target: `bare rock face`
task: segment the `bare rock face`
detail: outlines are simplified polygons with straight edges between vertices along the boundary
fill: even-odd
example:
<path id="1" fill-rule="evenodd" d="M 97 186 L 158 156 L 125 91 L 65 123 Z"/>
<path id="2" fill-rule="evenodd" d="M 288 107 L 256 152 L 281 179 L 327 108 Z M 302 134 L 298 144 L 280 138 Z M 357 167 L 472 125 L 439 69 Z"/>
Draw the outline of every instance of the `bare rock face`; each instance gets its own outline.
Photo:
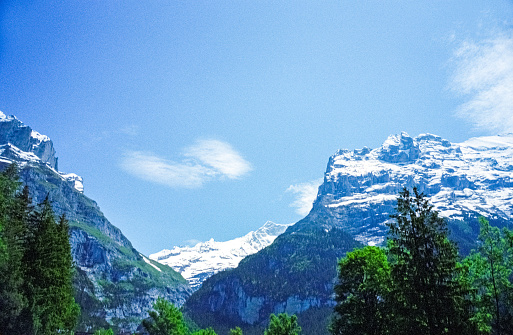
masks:
<path id="1" fill-rule="evenodd" d="M 28 126 L 25 125 L 14 116 L 7 116 L 0 112 L 0 145 L 5 144 L 11 144 L 24 152 L 31 153 L 40 158 L 42 162 L 47 164 L 53 169 L 58 170 L 57 158 L 55 156 L 55 150 L 52 141 L 46 136 L 34 131 Z"/>
<path id="2" fill-rule="evenodd" d="M 67 174 L 57 171 L 57 160 L 52 142 L 49 138 L 34 131 L 13 116 L 7 117 L 0 112 L 0 169 L 14 162 L 18 164 L 20 177 L 23 183 L 28 186 L 34 203 L 41 203 L 48 195 L 56 215 L 65 215 L 70 224 L 70 241 L 73 259 L 78 269 L 74 280 L 75 298 L 82 310 L 79 331 L 112 327 L 115 331 L 134 332 L 159 296 L 163 297 L 178 306 L 182 305 L 192 292 L 191 288 L 181 275 L 168 266 L 149 260 L 137 251 L 117 227 L 113 226 L 102 213 L 97 203 L 83 194 L 82 178 L 74 174 Z"/>

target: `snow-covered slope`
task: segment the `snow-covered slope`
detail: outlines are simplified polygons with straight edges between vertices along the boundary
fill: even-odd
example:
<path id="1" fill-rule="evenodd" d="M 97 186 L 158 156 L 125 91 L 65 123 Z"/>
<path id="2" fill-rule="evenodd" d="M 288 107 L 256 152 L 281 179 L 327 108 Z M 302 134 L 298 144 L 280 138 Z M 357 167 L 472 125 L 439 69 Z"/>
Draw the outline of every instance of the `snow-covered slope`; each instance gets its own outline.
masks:
<path id="1" fill-rule="evenodd" d="M 390 136 L 381 147 L 372 150 L 367 148 L 356 150 L 340 150 L 330 158 L 323 183 L 320 187 L 312 213 L 319 212 L 328 213 L 333 225 L 342 227 L 354 234 L 358 240 L 371 244 L 381 243 L 387 230 L 386 223 L 394 209 L 398 193 L 404 186 L 409 188 L 416 186 L 429 197 L 431 202 L 442 216 L 456 220 L 464 220 L 467 215 L 481 215 L 497 219 L 511 220 L 513 213 L 513 134 L 472 138 L 462 143 L 451 143 L 436 135 L 422 134 L 415 138 L 404 133 Z"/>
<path id="2" fill-rule="evenodd" d="M 249 255 L 253 254 L 271 244 L 275 239 L 279 235 L 287 229 L 288 225 L 278 224 L 268 221 L 264 226 L 241 237 L 229 241 L 221 242 L 217 242 L 212 239 L 206 242 L 201 242 L 192 247 L 175 247 L 170 250 L 163 250 L 149 256 L 151 259 L 170 266 L 176 271 L 180 272 L 183 277 L 186 278 L 193 289 L 197 289 L 204 280 L 216 273 L 223 270 L 236 267 L 243 258 Z"/>
<path id="3" fill-rule="evenodd" d="M 81 177 L 73 173 L 69 174 L 58 171 L 57 157 L 55 157 L 55 150 L 52 142 L 48 136 L 40 134 L 24 124 L 13 115 L 7 116 L 0 111 L 0 162 L 9 163 L 16 161 L 18 165 L 24 166 L 25 164 L 40 165 L 45 165 L 60 176 L 64 180 L 68 181 L 78 191 L 83 192 L 83 181 Z"/>

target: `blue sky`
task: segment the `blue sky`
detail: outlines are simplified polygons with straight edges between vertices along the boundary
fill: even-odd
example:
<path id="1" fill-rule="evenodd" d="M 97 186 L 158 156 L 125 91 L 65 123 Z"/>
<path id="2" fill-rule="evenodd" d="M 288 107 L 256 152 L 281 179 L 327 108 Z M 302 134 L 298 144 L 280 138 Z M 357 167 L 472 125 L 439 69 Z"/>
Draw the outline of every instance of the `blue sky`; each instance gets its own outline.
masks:
<path id="1" fill-rule="evenodd" d="M 244 234 L 270 221 L 289 224 L 303 218 L 331 154 L 341 148 L 378 147 L 389 135 L 405 131 L 414 136 L 429 131 L 456 143 L 473 136 L 513 131 L 513 1 L 502 1 L 188 1 L 7 1 L 0 3 L 0 111 L 13 115 L 54 141 L 61 170 L 84 176 L 85 194 L 96 200 L 110 221 L 120 228 L 139 250 L 147 254 L 196 240 L 227 240 Z"/>

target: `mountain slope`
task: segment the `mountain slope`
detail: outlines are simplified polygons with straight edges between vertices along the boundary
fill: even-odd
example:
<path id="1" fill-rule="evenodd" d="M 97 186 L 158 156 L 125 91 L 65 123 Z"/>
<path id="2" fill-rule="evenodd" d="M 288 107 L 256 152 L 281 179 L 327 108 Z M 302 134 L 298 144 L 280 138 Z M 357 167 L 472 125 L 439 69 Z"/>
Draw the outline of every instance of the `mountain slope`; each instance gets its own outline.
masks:
<path id="1" fill-rule="evenodd" d="M 216 273 L 231 268 L 235 268 L 244 257 L 253 254 L 269 245 L 275 240 L 277 236 L 283 233 L 289 225 L 278 224 L 268 221 L 264 226 L 241 237 L 229 241 L 217 242 L 212 239 L 206 242 L 201 242 L 192 247 L 175 247 L 170 250 L 165 249 L 148 257 L 163 264 L 168 265 L 180 273 L 186 278 L 194 291 L 200 287 L 204 280 Z"/>
<path id="2" fill-rule="evenodd" d="M 416 186 L 429 197 L 436 210 L 448 219 L 452 238 L 456 240 L 464 254 L 473 246 L 478 232 L 477 215 L 486 215 L 495 225 L 509 225 L 513 214 L 513 135 L 476 138 L 456 145 L 437 136 L 426 134 L 413 138 L 403 133 L 388 138 L 381 147 L 374 149 L 340 150 L 329 159 L 323 183 L 320 187 L 311 212 L 304 218 L 278 237 L 272 245 L 242 261 L 238 268 L 212 276 L 186 302 L 185 309 L 201 326 L 206 325 L 202 320 L 212 322 L 220 331 L 239 325 L 248 334 L 257 334 L 265 324 L 271 312 L 287 311 L 297 313 L 308 333 L 324 334 L 333 302 L 332 287 L 335 276 L 336 259 L 341 257 L 359 242 L 365 244 L 378 244 L 384 241 L 387 229 L 386 225 L 395 209 L 397 194 L 403 188 Z M 309 251 L 312 241 L 327 241 Z M 337 239 L 330 239 L 330 234 L 348 234 Z M 285 272 L 282 264 L 275 259 L 286 259 Z M 298 241 L 296 236 L 308 236 L 308 240 Z M 331 266 L 322 262 L 328 258 Z M 305 295 L 304 287 L 311 287 Z M 301 272 L 306 267 L 309 272 Z"/>
<path id="3" fill-rule="evenodd" d="M 113 325 L 115 329 L 130 331 L 134 331 L 147 313 L 158 296 L 163 296 L 177 305 L 183 304 L 192 291 L 182 276 L 167 266 L 148 260 L 133 248 L 129 240 L 106 219 L 96 203 L 83 194 L 82 179 L 77 175 L 58 172 L 53 143 L 49 138 L 34 131 L 13 116 L 7 117 L 0 112 L 0 167 L 3 168 L 15 161 L 18 165 L 20 176 L 24 184 L 28 185 L 34 202 L 39 204 L 48 194 L 56 215 L 65 214 L 70 223 L 70 238 L 73 258 L 77 266 L 77 274 L 75 278 L 76 299 L 82 309 L 81 321 L 79 330 L 85 330 L 91 327 Z"/>

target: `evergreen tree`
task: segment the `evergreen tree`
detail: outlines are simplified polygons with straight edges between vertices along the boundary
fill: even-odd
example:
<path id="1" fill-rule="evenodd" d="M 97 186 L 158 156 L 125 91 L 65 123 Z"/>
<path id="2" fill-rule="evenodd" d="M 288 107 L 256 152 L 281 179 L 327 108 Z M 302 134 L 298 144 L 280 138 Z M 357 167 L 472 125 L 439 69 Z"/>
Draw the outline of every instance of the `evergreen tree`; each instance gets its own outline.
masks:
<path id="1" fill-rule="evenodd" d="M 37 335 L 41 334 L 70 333 L 75 326 L 79 313 L 79 308 L 74 300 L 72 292 L 72 262 L 69 241 L 69 227 L 63 216 L 59 224 L 56 223 L 48 196 L 41 205 L 34 217 L 32 238 L 25 260 L 28 268 L 27 279 L 27 296 L 29 300 L 29 312 L 32 329 L 26 333 Z"/>
<path id="2" fill-rule="evenodd" d="M 275 314 L 271 314 L 270 319 L 269 327 L 265 330 L 264 335 L 296 335 L 301 332 L 301 328 L 298 324 L 296 314 L 289 317 L 286 313 L 282 313 L 277 316 Z"/>
<path id="3" fill-rule="evenodd" d="M 473 251 L 462 263 L 467 270 L 466 275 L 473 294 L 471 295 L 475 313 L 473 318 L 482 333 L 505 334 L 510 334 L 513 327 L 513 285 L 511 281 L 513 270 L 513 245 L 512 232 L 505 228 L 501 232 L 499 228 L 490 226 L 487 220 L 482 217 L 478 219 L 480 224 L 479 246 L 477 251 Z"/>
<path id="4" fill-rule="evenodd" d="M 2 227 L 0 234 L 2 245 L 0 248 L 1 257 L 0 266 L 0 334 L 23 334 L 19 327 L 20 323 L 21 313 L 27 304 L 27 300 L 23 290 L 25 271 L 25 267 L 22 261 L 26 245 L 25 240 L 27 233 L 27 217 L 30 200 L 28 196 L 28 190 L 26 187 L 21 194 L 18 191 L 21 184 L 18 179 L 17 166 L 13 164 L 0 174 L 0 224 Z"/>
<path id="5" fill-rule="evenodd" d="M 456 246 L 448 239 L 448 231 L 446 222 L 434 211 L 426 198 L 414 188 L 413 197 L 406 188 L 401 192 L 397 204 L 397 213 L 391 216 L 397 220 L 389 224 L 389 255 L 392 261 L 391 272 L 394 284 L 392 293 L 394 297 L 393 304 L 395 321 L 398 326 L 397 333 L 410 334 L 429 334 L 433 335 L 448 334 L 466 334 L 474 332 L 473 323 L 469 321 L 470 315 L 469 305 L 465 298 L 464 285 L 458 281 L 457 264 L 458 255 Z"/>
<path id="6" fill-rule="evenodd" d="M 338 263 L 338 281 L 335 290 L 337 304 L 334 309 L 334 313 L 330 330 L 332 334 L 377 335 L 382 335 L 390 333 L 389 309 L 387 305 L 390 287 L 392 286 L 390 269 L 384 249 L 372 246 L 368 246 L 349 253 Z"/>
<path id="7" fill-rule="evenodd" d="M 153 307 L 154 310 L 149 312 L 150 319 L 143 320 L 142 324 L 150 335 L 185 335 L 187 332 L 187 328 L 183 318 L 183 316 L 179 309 L 163 298 L 158 298 Z"/>

